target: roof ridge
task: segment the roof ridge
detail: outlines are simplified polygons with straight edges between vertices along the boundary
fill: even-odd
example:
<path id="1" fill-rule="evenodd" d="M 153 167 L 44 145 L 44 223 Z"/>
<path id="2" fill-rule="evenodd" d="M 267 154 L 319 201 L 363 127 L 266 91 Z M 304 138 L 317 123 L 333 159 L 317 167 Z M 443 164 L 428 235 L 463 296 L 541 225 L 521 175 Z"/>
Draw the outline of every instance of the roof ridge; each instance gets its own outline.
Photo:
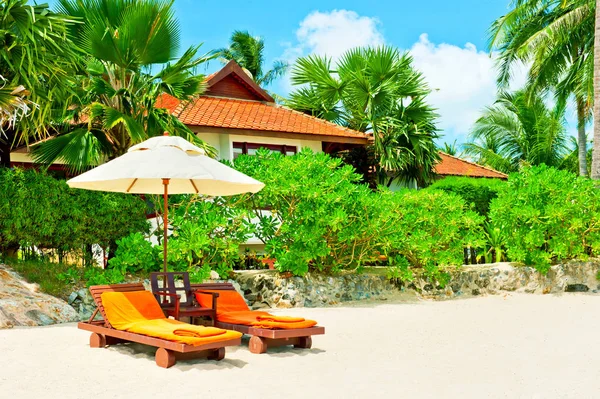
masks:
<path id="1" fill-rule="evenodd" d="M 508 175 L 502 172 L 501 172 L 489 167 L 481 165 L 477 163 L 460 158 L 461 157 L 454 156 L 440 150 L 438 150 L 439 152 L 440 153 L 463 162 L 476 166 L 489 171 L 497 173 L 503 176 L 508 177 Z"/>

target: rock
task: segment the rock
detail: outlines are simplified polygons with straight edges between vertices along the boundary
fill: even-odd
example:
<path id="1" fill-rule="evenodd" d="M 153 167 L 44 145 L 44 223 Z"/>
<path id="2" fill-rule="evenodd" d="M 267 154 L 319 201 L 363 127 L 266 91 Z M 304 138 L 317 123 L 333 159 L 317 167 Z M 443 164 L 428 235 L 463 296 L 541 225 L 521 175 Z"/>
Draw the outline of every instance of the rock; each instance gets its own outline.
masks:
<path id="1" fill-rule="evenodd" d="M 78 298 L 78 296 L 77 292 L 74 292 L 69 295 L 68 302 L 69 305 L 72 305 L 74 301 Z"/>
<path id="2" fill-rule="evenodd" d="M 212 280 L 219 280 L 220 278 L 219 274 L 216 271 L 212 270 L 210 272 L 210 277 L 208 277 Z"/>
<path id="3" fill-rule="evenodd" d="M 570 284 L 566 286 L 565 291 L 566 292 L 587 292 L 589 291 L 589 287 L 587 285 L 583 284 Z"/>
<path id="4" fill-rule="evenodd" d="M 10 328 L 14 326 L 33 326 L 46 325 L 65 322 L 71 322 L 79 320 L 77 312 L 66 302 L 62 300 L 40 292 L 36 291 L 35 285 L 25 282 L 22 277 L 4 265 L 0 265 L 0 328 Z"/>

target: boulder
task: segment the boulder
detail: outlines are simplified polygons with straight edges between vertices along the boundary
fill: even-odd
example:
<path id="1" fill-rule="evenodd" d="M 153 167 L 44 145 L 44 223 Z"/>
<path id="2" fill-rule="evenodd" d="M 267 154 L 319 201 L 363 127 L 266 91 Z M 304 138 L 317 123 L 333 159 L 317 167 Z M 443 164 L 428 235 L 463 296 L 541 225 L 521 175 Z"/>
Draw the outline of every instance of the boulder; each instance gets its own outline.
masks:
<path id="1" fill-rule="evenodd" d="M 58 323 L 78 321 L 79 319 L 77 312 L 67 302 L 49 295 L 39 292 L 37 285 L 28 283 L 18 274 L 4 265 L 0 265 L 0 329 L 5 328 L 10 328 L 16 326 L 43 326 Z"/>

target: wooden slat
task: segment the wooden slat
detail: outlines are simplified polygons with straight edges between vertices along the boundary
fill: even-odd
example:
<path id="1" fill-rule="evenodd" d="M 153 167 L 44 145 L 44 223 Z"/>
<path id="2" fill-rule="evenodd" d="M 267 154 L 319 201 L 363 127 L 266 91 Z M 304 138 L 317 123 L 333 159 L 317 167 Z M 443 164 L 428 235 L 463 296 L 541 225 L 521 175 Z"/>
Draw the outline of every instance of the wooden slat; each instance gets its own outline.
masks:
<path id="1" fill-rule="evenodd" d="M 235 287 L 230 283 L 198 283 L 196 284 L 191 284 L 190 286 L 192 290 L 235 290 Z"/>
<path id="2" fill-rule="evenodd" d="M 277 339 L 301 337 L 316 335 L 321 335 L 325 334 L 325 327 L 318 326 L 302 329 L 281 329 L 277 330 L 273 329 L 263 329 L 244 325 L 218 322 L 217 320 L 215 327 L 241 332 L 245 334 L 257 336 L 272 339 Z"/>
<path id="3" fill-rule="evenodd" d="M 213 342 L 198 346 L 189 345 L 134 333 L 114 329 L 105 327 L 96 323 L 80 322 L 77 328 L 84 330 L 97 333 L 109 337 L 113 337 L 124 340 L 165 349 L 181 353 L 185 353 L 198 352 L 211 349 L 216 349 L 228 346 L 236 346 L 241 344 L 241 338 Z"/>

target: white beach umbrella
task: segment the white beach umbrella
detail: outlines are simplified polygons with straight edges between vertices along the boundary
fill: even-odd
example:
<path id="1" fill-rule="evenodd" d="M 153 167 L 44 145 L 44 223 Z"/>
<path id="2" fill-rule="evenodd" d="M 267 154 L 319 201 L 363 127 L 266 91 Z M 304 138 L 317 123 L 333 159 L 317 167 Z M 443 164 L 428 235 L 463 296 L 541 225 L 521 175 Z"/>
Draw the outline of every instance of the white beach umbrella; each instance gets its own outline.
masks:
<path id="1" fill-rule="evenodd" d="M 250 192 L 255 193 L 263 188 L 264 184 L 205 155 L 204 151 L 182 138 L 167 135 L 154 137 L 130 148 L 127 153 L 78 176 L 66 182 L 70 187 L 90 190 L 142 194 L 164 194 L 164 241 L 164 271 L 167 272 L 167 195 L 172 194 L 201 194 L 211 196 L 226 196 Z"/>

